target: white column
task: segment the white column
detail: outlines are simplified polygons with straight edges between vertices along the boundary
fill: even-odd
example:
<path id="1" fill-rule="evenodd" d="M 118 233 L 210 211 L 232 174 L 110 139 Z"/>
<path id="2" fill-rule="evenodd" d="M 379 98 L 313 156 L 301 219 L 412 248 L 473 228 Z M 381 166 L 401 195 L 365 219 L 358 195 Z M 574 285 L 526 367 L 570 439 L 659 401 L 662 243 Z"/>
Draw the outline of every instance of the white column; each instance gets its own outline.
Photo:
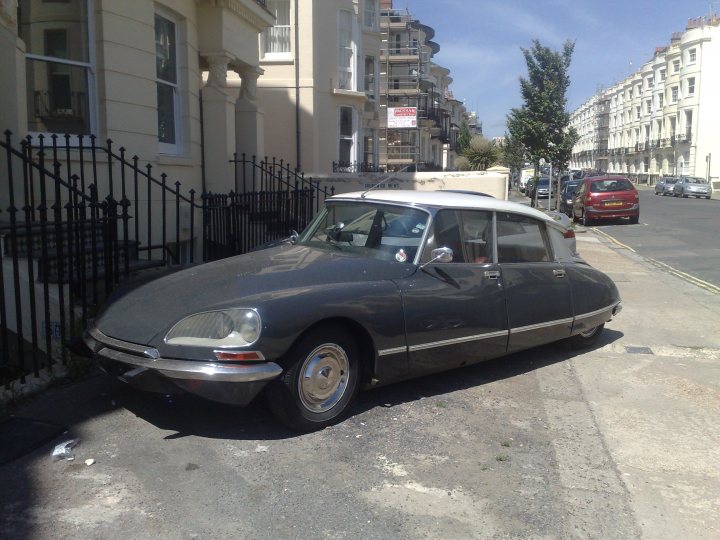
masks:
<path id="1" fill-rule="evenodd" d="M 236 151 L 239 158 L 245 153 L 247 159 L 251 159 L 255 155 L 259 161 L 264 158 L 264 111 L 258 105 L 256 101 L 257 83 L 258 77 L 264 73 L 262 69 L 254 67 L 246 67 L 237 70 L 241 80 L 240 96 L 235 106 L 235 118 L 237 138 L 236 143 Z"/>
<path id="2" fill-rule="evenodd" d="M 234 166 L 230 161 L 236 148 L 235 109 L 237 98 L 237 90 L 227 87 L 227 68 L 232 58 L 222 54 L 212 55 L 203 55 L 210 65 L 207 83 L 201 90 L 203 111 L 203 123 L 206 191 L 226 193 L 235 189 Z"/>

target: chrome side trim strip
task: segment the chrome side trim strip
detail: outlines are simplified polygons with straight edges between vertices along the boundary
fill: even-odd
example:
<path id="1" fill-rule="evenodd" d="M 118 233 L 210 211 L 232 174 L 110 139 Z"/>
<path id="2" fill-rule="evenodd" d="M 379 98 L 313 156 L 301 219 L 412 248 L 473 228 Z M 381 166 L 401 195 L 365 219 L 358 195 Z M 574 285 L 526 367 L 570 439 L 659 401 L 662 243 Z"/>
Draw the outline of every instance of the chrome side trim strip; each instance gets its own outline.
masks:
<path id="1" fill-rule="evenodd" d="M 405 353 L 409 350 L 407 346 L 401 346 L 403 347 L 399 347 L 382 350 L 379 350 L 378 353 L 379 356 L 385 356 L 394 354 Z"/>
<path id="2" fill-rule="evenodd" d="M 416 351 L 451 345 L 460 344 L 468 342 L 485 340 L 500 337 L 504 337 L 508 335 L 508 330 L 501 331 L 457 338 L 415 345 L 409 347 L 409 351 Z"/>
<path id="3" fill-rule="evenodd" d="M 621 303 L 619 302 L 611 305 L 592 312 L 587 313 L 575 316 L 576 321 L 592 317 L 603 313 L 607 311 L 611 311 Z"/>
<path id="4" fill-rule="evenodd" d="M 563 319 L 530 325 L 522 327 L 512 328 L 510 330 L 510 334 L 515 334 L 530 331 L 557 326 L 568 324 L 572 324 L 575 320 L 572 318 Z"/>

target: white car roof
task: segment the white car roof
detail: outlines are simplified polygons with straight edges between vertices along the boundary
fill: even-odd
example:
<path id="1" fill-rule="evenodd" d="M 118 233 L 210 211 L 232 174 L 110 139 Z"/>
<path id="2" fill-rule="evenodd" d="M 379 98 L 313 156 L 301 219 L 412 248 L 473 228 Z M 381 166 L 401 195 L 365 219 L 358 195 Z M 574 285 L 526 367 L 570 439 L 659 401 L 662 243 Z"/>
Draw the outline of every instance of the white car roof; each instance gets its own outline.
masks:
<path id="1" fill-rule="evenodd" d="M 330 197 L 327 201 L 344 200 L 357 200 L 378 202 L 401 203 L 438 208 L 451 208 L 480 209 L 484 210 L 516 213 L 555 224 L 555 221 L 544 213 L 525 205 L 486 196 L 448 191 L 383 190 L 371 190 L 373 191 L 356 192 L 340 194 Z"/>

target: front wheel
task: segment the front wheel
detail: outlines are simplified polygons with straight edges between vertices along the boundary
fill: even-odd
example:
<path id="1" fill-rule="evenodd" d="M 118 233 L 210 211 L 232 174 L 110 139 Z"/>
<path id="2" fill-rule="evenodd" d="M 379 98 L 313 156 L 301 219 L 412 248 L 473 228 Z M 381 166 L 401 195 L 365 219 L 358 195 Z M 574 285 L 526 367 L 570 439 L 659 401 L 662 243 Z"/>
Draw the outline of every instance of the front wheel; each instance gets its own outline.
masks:
<path id="1" fill-rule="evenodd" d="M 578 349 L 587 348 L 594 345 L 599 339 L 604 329 L 604 324 L 600 325 L 569 338 L 568 342 L 573 349 Z"/>
<path id="2" fill-rule="evenodd" d="M 354 338 L 345 328 L 335 325 L 328 325 L 311 330 L 296 343 L 287 356 L 288 366 L 282 376 L 269 385 L 267 395 L 270 407 L 277 419 L 290 428 L 297 431 L 308 432 L 322 429 L 339 421 L 345 416 L 359 388 L 360 374 L 360 365 L 358 348 Z"/>
<path id="3" fill-rule="evenodd" d="M 630 224 L 638 224 L 639 222 L 639 215 L 635 216 L 631 216 L 630 219 Z"/>

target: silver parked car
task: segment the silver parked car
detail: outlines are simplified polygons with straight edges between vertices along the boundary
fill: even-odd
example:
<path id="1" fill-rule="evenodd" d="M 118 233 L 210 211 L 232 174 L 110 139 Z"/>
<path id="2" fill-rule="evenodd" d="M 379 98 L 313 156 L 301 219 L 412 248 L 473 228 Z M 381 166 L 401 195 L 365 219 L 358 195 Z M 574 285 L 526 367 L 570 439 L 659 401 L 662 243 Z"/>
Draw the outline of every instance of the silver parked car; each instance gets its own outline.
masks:
<path id="1" fill-rule="evenodd" d="M 668 177 L 659 179 L 655 186 L 655 195 L 673 195 L 673 190 L 678 178 L 674 177 Z"/>
<path id="2" fill-rule="evenodd" d="M 684 199 L 690 196 L 699 197 L 703 197 L 710 200 L 710 189 L 707 180 L 701 177 L 697 177 L 683 176 L 678 179 L 673 188 L 673 195 L 676 197 L 682 196 Z"/>

